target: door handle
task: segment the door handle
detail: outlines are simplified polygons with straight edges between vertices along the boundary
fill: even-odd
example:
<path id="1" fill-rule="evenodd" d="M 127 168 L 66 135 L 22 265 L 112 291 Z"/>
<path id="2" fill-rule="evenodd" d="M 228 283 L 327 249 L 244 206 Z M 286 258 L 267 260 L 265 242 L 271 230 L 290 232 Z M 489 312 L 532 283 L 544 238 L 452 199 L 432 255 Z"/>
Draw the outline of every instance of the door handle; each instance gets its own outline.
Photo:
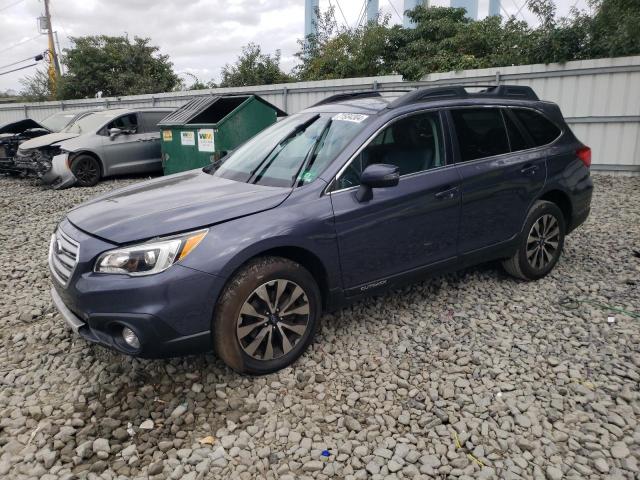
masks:
<path id="1" fill-rule="evenodd" d="M 539 168 L 539 166 L 535 165 L 528 165 L 530 166 L 526 166 L 519 171 L 523 174 L 527 176 L 531 176 L 535 175 Z"/>
<path id="2" fill-rule="evenodd" d="M 451 199 L 455 198 L 458 192 L 458 187 L 451 187 L 453 188 L 448 188 L 439 192 L 435 193 L 434 196 L 437 200 Z"/>

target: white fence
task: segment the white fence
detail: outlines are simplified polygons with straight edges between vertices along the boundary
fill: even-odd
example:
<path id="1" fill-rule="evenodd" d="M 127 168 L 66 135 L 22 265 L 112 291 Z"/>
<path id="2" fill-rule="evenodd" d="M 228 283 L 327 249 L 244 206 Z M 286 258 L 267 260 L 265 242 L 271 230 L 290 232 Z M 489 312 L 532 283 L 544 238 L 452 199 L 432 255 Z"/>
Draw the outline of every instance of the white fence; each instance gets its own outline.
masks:
<path id="1" fill-rule="evenodd" d="M 568 122 L 578 137 L 593 149 L 593 169 L 626 172 L 640 172 L 640 56 L 569 62 L 565 64 L 531 65 L 431 74 L 418 82 L 403 82 L 399 75 L 296 83 L 238 88 L 230 88 L 121 97 L 21 104 L 0 104 L 0 123 L 27 117 L 41 119 L 57 111 L 100 106 L 112 107 L 179 106 L 196 96 L 223 93 L 255 92 L 289 113 L 295 113 L 326 97 L 337 93 L 369 89 L 387 90 L 392 89 L 449 84 L 470 85 L 482 85 L 502 83 L 526 85 L 533 87 L 539 97 L 559 104 Z"/>

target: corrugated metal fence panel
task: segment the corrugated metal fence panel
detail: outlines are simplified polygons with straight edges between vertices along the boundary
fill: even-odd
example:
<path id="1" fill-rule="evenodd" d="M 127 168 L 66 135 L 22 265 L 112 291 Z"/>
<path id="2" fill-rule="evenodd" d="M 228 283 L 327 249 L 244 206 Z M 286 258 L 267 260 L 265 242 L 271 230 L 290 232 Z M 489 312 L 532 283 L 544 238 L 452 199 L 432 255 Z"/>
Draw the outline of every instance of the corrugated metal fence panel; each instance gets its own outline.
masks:
<path id="1" fill-rule="evenodd" d="M 288 113 L 295 113 L 333 94 L 366 89 L 390 89 L 447 84 L 478 85 L 493 85 L 497 82 L 532 86 L 540 98 L 558 103 L 575 134 L 593 149 L 593 163 L 596 168 L 640 171 L 640 73 L 640 56 L 568 62 L 561 64 L 515 66 L 440 73 L 428 75 L 421 82 L 403 82 L 400 75 L 319 81 L 237 88 L 224 88 L 185 92 L 172 92 L 150 95 L 24 104 L 0 104 L 0 123 L 27 117 L 39 120 L 62 109 L 73 109 L 94 107 L 98 105 L 116 107 L 169 106 L 177 107 L 198 96 L 226 93 L 256 93 Z"/>

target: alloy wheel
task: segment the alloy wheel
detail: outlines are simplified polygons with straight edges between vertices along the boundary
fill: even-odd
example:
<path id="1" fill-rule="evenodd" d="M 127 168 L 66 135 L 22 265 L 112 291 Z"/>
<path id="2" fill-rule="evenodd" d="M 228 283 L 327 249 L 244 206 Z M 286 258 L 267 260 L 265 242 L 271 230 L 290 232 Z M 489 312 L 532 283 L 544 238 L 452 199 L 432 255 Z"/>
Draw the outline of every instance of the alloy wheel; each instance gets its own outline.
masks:
<path id="1" fill-rule="evenodd" d="M 307 294 L 298 284 L 290 280 L 282 279 L 276 279 L 263 284 L 256 288 L 248 297 L 241 308 L 236 327 L 237 338 L 242 348 L 246 354 L 257 360 L 264 361 L 276 359 L 290 352 L 306 333 L 309 324 L 310 314 L 310 307 Z"/>
<path id="2" fill-rule="evenodd" d="M 98 174 L 97 167 L 92 159 L 88 158 L 80 158 L 75 168 L 74 174 L 77 179 L 84 183 L 91 183 L 95 179 Z"/>
<path id="3" fill-rule="evenodd" d="M 550 214 L 544 214 L 533 223 L 527 239 L 526 252 L 527 260 L 530 266 L 537 270 L 541 270 L 547 267 L 554 259 L 558 252 L 558 248 L 560 239 L 560 227 L 556 218 Z"/>

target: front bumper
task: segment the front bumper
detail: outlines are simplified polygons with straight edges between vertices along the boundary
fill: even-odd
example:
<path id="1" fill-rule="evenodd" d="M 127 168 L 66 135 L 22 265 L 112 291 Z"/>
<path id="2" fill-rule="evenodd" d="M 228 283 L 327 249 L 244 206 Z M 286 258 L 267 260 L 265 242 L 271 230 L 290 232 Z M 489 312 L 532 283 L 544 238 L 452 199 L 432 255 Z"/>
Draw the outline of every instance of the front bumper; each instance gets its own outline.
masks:
<path id="1" fill-rule="evenodd" d="M 70 187 L 75 184 L 77 180 L 69 167 L 67 162 L 68 158 L 68 154 L 64 153 L 53 157 L 51 164 L 51 169 L 42 175 L 41 180 L 44 184 L 50 185 L 55 189 L 62 189 Z"/>
<path id="2" fill-rule="evenodd" d="M 80 245 L 78 262 L 66 287 L 52 274 L 51 296 L 54 304 L 69 327 L 88 341 L 105 346 L 125 354 L 147 358 L 160 358 L 205 352 L 212 350 L 211 321 L 217 296 L 224 284 L 223 279 L 176 264 L 162 273 L 143 277 L 131 277 L 124 275 L 99 274 L 92 271 L 95 260 L 99 254 L 115 246 L 79 231 L 65 220 L 61 225 L 63 231 Z M 132 348 L 122 339 L 122 330 L 125 326 L 134 331 L 140 342 L 140 348 Z"/>

